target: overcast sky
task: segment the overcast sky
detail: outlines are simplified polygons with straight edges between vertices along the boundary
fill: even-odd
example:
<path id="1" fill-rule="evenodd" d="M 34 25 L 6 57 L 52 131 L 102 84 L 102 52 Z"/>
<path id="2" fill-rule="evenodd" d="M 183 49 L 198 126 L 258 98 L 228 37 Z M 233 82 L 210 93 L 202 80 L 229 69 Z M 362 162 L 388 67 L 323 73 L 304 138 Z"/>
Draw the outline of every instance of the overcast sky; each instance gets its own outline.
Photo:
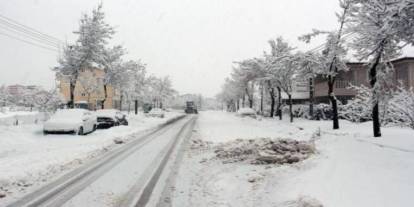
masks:
<path id="1" fill-rule="evenodd" d="M 224 80 L 231 72 L 232 62 L 261 55 L 264 50 L 268 50 L 267 40 L 278 36 L 282 36 L 295 46 L 304 49 L 309 49 L 321 43 L 316 41 L 313 45 L 308 45 L 298 42 L 297 37 L 302 34 L 310 32 L 312 28 L 327 29 L 336 29 L 336 20 L 334 12 L 338 9 L 338 2 L 334 0 L 150 0 L 104 0 L 103 5 L 107 20 L 110 24 L 116 27 L 117 32 L 113 40 L 114 44 L 122 44 L 129 52 L 126 58 L 131 59 L 140 59 L 147 64 L 149 73 L 159 76 L 169 75 L 172 79 L 174 88 L 181 93 L 200 93 L 206 96 L 213 96 L 218 93 Z M 0 0 L 0 14 L 52 36 L 67 42 L 73 42 L 77 37 L 71 32 L 77 29 L 79 19 L 82 13 L 88 13 L 99 4 L 100 0 L 73 0 L 69 1 L 47 0 L 16 0 L 10 1 Z M 33 46 L 1 35 L 8 32 L 0 26 L 0 84 L 37 84 L 49 89 L 55 85 L 54 75 L 50 69 L 57 64 L 58 53 Z"/>

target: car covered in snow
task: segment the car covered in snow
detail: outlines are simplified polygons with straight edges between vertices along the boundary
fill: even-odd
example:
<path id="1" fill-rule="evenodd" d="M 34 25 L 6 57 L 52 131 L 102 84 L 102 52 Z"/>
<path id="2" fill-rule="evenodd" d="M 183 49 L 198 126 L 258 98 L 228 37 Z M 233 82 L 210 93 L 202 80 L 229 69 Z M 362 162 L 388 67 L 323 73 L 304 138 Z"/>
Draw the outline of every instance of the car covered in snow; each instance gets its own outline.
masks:
<path id="1" fill-rule="evenodd" d="M 97 127 L 97 119 L 94 113 L 88 110 L 84 109 L 62 109 L 57 111 L 54 115 L 52 115 L 50 119 L 44 123 L 43 130 L 44 134 L 55 133 L 74 133 L 79 135 L 83 135 L 95 131 Z"/>
<path id="2" fill-rule="evenodd" d="M 97 110 L 96 113 L 98 125 L 97 127 L 100 129 L 104 129 L 109 128 L 115 126 L 124 125 L 128 125 L 128 122 L 126 118 L 126 115 L 121 112 L 121 111 L 114 109 L 103 109 L 101 110 Z"/>
<path id="3" fill-rule="evenodd" d="M 251 108 L 241 108 L 237 111 L 237 115 L 241 117 L 247 117 L 256 118 L 257 115 L 255 110 Z"/>
<path id="4" fill-rule="evenodd" d="M 165 117 L 165 113 L 163 109 L 159 108 L 152 108 L 154 109 L 150 109 L 152 110 L 148 112 L 147 116 L 152 117 L 164 118 Z"/>

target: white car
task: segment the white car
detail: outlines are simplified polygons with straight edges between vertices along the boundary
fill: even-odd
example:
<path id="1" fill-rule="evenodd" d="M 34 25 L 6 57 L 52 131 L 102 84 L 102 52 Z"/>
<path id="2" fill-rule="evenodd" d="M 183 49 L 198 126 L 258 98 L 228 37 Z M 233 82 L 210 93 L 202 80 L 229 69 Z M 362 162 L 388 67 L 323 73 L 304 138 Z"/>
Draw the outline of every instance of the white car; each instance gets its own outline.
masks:
<path id="1" fill-rule="evenodd" d="M 97 127 L 97 119 L 95 115 L 91 111 L 84 109 L 63 109 L 59 110 L 47 121 L 44 124 L 43 130 L 44 134 L 53 133 L 75 133 L 79 135 L 83 135 L 87 133 L 93 132 Z"/>
<path id="2" fill-rule="evenodd" d="M 165 114 L 164 110 L 160 108 L 154 108 L 146 115 L 152 117 L 164 118 Z"/>
<path id="3" fill-rule="evenodd" d="M 237 115 L 241 117 L 247 117 L 256 118 L 256 112 L 251 108 L 241 108 L 237 111 Z"/>

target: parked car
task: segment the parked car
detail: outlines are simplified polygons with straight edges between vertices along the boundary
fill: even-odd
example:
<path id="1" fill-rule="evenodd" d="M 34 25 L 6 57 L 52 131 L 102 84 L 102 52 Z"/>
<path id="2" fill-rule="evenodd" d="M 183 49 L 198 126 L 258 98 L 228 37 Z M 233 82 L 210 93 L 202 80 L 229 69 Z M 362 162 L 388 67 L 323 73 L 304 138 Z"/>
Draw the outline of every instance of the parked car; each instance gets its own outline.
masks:
<path id="1" fill-rule="evenodd" d="M 97 119 L 95 115 L 91 111 L 84 109 L 60 109 L 47 121 L 44 124 L 43 130 L 44 134 L 55 133 L 74 133 L 79 135 L 83 135 L 95 131 L 97 127 Z"/>
<path id="2" fill-rule="evenodd" d="M 154 109 L 150 109 L 152 110 L 148 112 L 147 116 L 152 117 L 164 118 L 165 117 L 165 113 L 163 109 L 157 108 L 152 108 Z"/>
<path id="3" fill-rule="evenodd" d="M 145 114 L 150 113 L 148 112 L 152 110 L 152 104 L 148 103 L 144 103 L 143 106 L 143 110 Z"/>
<path id="4" fill-rule="evenodd" d="M 75 105 L 75 108 L 83 109 L 87 109 L 88 111 L 89 107 L 89 103 L 86 101 L 76 101 L 74 107 Z"/>
<path id="5" fill-rule="evenodd" d="M 241 108 L 237 111 L 237 115 L 241 117 L 247 117 L 256 118 L 256 114 L 255 110 L 254 110 L 251 108 Z"/>
<path id="6" fill-rule="evenodd" d="M 98 125 L 99 130 L 100 129 L 104 129 L 109 128 L 115 126 L 124 125 L 128 125 L 128 122 L 126 118 L 126 115 L 121 112 L 121 111 L 114 109 L 104 109 L 102 110 L 97 110 L 96 113 Z"/>

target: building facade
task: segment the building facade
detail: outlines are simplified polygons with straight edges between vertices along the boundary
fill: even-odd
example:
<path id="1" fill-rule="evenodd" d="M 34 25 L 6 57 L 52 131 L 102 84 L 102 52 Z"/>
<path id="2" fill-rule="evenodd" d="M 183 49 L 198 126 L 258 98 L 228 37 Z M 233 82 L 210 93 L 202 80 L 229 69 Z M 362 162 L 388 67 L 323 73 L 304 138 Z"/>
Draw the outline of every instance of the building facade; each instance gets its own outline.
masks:
<path id="1" fill-rule="evenodd" d="M 337 98 L 343 102 L 352 99 L 357 93 L 356 91 L 349 88 L 349 86 L 353 85 L 358 86 L 363 85 L 369 87 L 368 66 L 364 63 L 348 63 L 349 70 L 345 72 L 342 71 L 337 75 L 334 86 L 334 93 Z M 398 85 L 400 83 L 406 88 L 414 88 L 414 57 L 405 57 L 391 61 L 394 67 L 394 71 L 392 75 L 392 80 L 390 80 L 394 85 Z M 328 102 L 328 90 L 327 79 L 320 77 L 316 78 L 314 83 L 315 87 L 315 100 L 318 102 Z"/>
<path id="2" fill-rule="evenodd" d="M 104 80 L 105 74 L 103 70 L 95 68 L 91 69 L 82 69 L 79 74 L 77 81 L 75 85 L 74 94 L 74 104 L 87 104 L 87 107 L 91 110 L 101 109 L 103 100 L 105 100 L 103 108 L 107 109 L 114 108 L 119 108 L 120 104 L 120 95 L 118 91 L 114 89 L 111 85 L 107 85 L 106 89 L 107 95 L 106 99 L 105 99 Z M 70 101 L 70 83 L 68 79 L 63 76 L 58 75 L 57 77 L 59 90 L 66 102 Z"/>

